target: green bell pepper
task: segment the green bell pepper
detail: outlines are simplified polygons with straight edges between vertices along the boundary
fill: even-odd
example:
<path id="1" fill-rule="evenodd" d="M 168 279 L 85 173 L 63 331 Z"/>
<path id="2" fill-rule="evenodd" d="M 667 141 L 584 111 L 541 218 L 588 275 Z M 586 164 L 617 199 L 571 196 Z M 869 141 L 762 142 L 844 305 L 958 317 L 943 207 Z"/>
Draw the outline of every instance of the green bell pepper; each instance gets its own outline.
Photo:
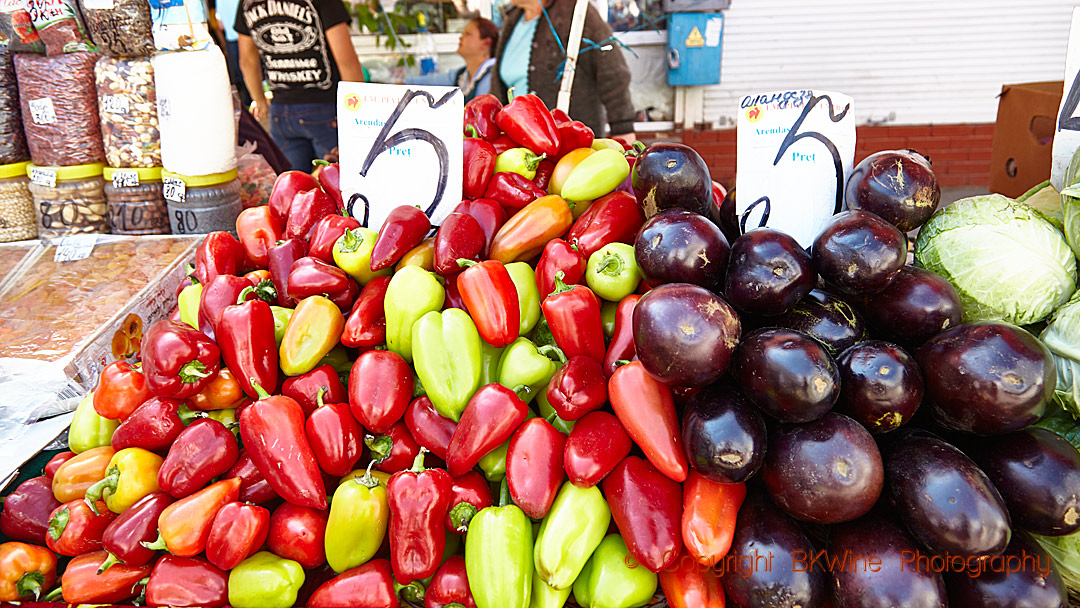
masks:
<path id="1" fill-rule="evenodd" d="M 458 421 L 470 399 L 480 385 L 482 373 L 483 342 L 473 321 L 465 311 L 454 307 L 441 312 L 428 312 L 415 323 L 412 329 L 412 348 L 415 370 L 433 406 L 442 416 Z"/>
<path id="2" fill-rule="evenodd" d="M 532 544 L 533 538 L 531 521 L 519 507 L 510 503 L 509 490 L 504 481 L 500 495 L 499 506 L 488 507 L 480 510 L 471 521 L 466 539 L 466 570 L 471 591 L 478 608 L 529 608 L 533 575 Z"/>
<path id="3" fill-rule="evenodd" d="M 239 437 L 239 429 L 236 414 L 236 409 L 222 409 L 220 410 L 213 410 L 206 412 L 208 418 L 216 420 L 224 425 L 237 437 Z"/>
<path id="4" fill-rule="evenodd" d="M 556 429 L 568 436 L 575 425 L 577 421 L 568 421 L 561 418 L 551 405 L 547 395 L 547 387 L 546 387 L 537 392 L 536 401 L 541 417 L 551 423 Z"/>
<path id="5" fill-rule="evenodd" d="M 536 175 L 538 165 L 545 157 L 545 155 L 537 155 L 527 148 L 520 147 L 508 149 L 497 155 L 494 172 L 511 172 L 519 174 L 529 180 L 533 180 Z"/>
<path id="6" fill-rule="evenodd" d="M 526 403 L 530 403 L 536 396 L 539 391 L 545 388 L 558 368 L 558 364 L 547 355 L 551 354 L 557 356 L 560 362 L 565 363 L 566 359 L 561 350 L 553 346 L 543 346 L 538 348 L 526 338 L 519 338 L 505 348 L 499 367 L 498 383 L 512 390 L 522 386 L 528 387 L 524 395 L 519 394 Z"/>
<path id="7" fill-rule="evenodd" d="M 486 479 L 490 482 L 497 482 L 501 481 L 505 478 L 506 470 L 506 459 L 508 452 L 509 440 L 482 457 L 478 464 L 483 472 Z"/>
<path id="8" fill-rule="evenodd" d="M 556 343 L 550 329 L 545 317 L 541 315 L 540 319 L 530 337 L 531 340 L 538 346 L 555 346 Z"/>
<path id="9" fill-rule="evenodd" d="M 573 585 L 574 599 L 584 608 L 636 608 L 646 605 L 654 595 L 658 585 L 658 576 L 640 564 L 631 557 L 622 537 L 617 534 L 612 534 L 605 537 L 593 553 Z"/>
<path id="10" fill-rule="evenodd" d="M 515 262 L 504 265 L 517 289 L 519 308 L 519 336 L 523 336 L 532 331 L 539 321 L 541 316 L 540 297 L 533 268 L 526 262 Z"/>
<path id="11" fill-rule="evenodd" d="M 550 510 L 541 523 L 534 550 L 534 563 L 537 572 L 545 583 L 555 589 L 569 589 L 594 551 L 604 538 L 610 524 L 611 513 L 599 487 L 580 488 L 567 481 L 559 491 Z"/>
<path id="12" fill-rule="evenodd" d="M 607 301 L 618 302 L 635 291 L 641 279 L 635 256 L 634 246 L 623 243 L 615 242 L 606 245 L 589 256 L 585 278 L 588 286 L 597 295 Z"/>
<path id="13" fill-rule="evenodd" d="M 547 585 L 540 577 L 539 573 L 534 570 L 533 576 L 532 589 L 530 608 L 563 608 L 572 591 L 572 587 L 568 586 L 567 588 L 560 590 L 555 589 Z"/>
<path id="14" fill-rule="evenodd" d="M 288 608 L 294 605 L 298 594 L 305 581 L 305 574 L 301 565 L 295 561 L 282 558 L 267 551 L 260 551 L 243 561 L 229 573 L 228 594 L 229 604 L 235 608 Z"/>
<path id="15" fill-rule="evenodd" d="M 327 562 L 334 571 L 340 573 L 363 564 L 370 560 L 380 549 L 387 531 L 389 511 L 385 485 L 372 476 L 369 468 L 367 474 L 342 482 L 334 492 L 328 517 L 324 545 Z"/>
<path id="16" fill-rule="evenodd" d="M 601 317 L 605 340 L 610 341 L 614 335 L 614 330 L 616 318 L 616 314 L 619 302 L 617 301 L 611 301 L 603 300 L 601 307 Z"/>
<path id="17" fill-rule="evenodd" d="M 630 167 L 623 150 L 606 148 L 598 150 L 585 158 L 574 167 L 567 176 L 560 192 L 561 196 L 568 201 L 592 201 L 611 192 L 625 180 L 630 173 Z"/>
<path id="18" fill-rule="evenodd" d="M 76 409 L 70 425 L 68 440 L 70 451 L 78 454 L 94 448 L 107 446 L 111 445 L 111 437 L 120 424 L 120 420 L 112 420 L 103 417 L 96 412 L 93 405 L 93 392 L 91 392 L 81 400 Z"/>
<path id="19" fill-rule="evenodd" d="M 379 276 L 386 276 L 393 272 L 393 268 L 386 268 L 379 271 L 372 271 L 370 263 L 371 255 L 378 235 L 376 231 L 365 227 L 348 230 L 340 236 L 333 246 L 332 253 L 334 263 L 362 285 L 366 285 L 372 279 Z"/>
<path id="20" fill-rule="evenodd" d="M 482 350 L 481 373 L 479 386 L 484 386 L 498 381 L 498 368 L 505 348 L 498 348 L 491 345 L 483 340 L 481 346 Z"/>
<path id="21" fill-rule="evenodd" d="M 278 347 L 280 346 L 285 334 L 287 324 L 293 313 L 293 309 L 272 305 L 270 307 L 274 320 L 274 324 L 275 340 Z"/>
<path id="22" fill-rule="evenodd" d="M 178 296 L 178 307 L 181 321 L 198 329 L 198 315 L 203 287 L 200 283 L 195 283 L 184 288 Z"/>
<path id="23" fill-rule="evenodd" d="M 429 312 L 442 310 L 446 291 L 434 274 L 416 266 L 406 266 L 394 274 L 389 283 L 384 302 L 386 321 L 386 335 L 388 349 L 397 353 L 411 363 L 413 358 L 412 329 L 417 320 Z"/>

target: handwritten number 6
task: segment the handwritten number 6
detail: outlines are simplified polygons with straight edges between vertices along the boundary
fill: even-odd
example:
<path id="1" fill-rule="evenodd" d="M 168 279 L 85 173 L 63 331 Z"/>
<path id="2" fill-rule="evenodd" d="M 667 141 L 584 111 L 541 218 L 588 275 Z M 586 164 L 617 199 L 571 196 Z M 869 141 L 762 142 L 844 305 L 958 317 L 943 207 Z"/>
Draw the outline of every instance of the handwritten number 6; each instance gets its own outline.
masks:
<path id="1" fill-rule="evenodd" d="M 1073 116 L 1080 101 L 1080 73 L 1079 71 L 1073 81 L 1067 97 L 1059 116 L 1058 125 L 1058 130 L 1065 130 L 1080 131 L 1080 117 Z"/>
<path id="2" fill-rule="evenodd" d="M 839 213 L 842 207 L 843 197 L 843 168 L 839 152 L 834 143 L 821 133 L 814 131 L 799 133 L 800 128 L 812 109 L 821 101 L 827 102 L 830 120 L 835 123 L 839 122 L 845 118 L 850 109 L 850 103 L 837 115 L 833 103 L 827 94 L 822 96 L 813 96 L 806 105 L 803 111 L 790 130 L 782 143 L 772 165 L 776 166 L 792 144 L 804 138 L 810 138 L 818 140 L 827 148 L 831 155 L 834 163 L 836 178 L 836 197 L 833 213 Z"/>

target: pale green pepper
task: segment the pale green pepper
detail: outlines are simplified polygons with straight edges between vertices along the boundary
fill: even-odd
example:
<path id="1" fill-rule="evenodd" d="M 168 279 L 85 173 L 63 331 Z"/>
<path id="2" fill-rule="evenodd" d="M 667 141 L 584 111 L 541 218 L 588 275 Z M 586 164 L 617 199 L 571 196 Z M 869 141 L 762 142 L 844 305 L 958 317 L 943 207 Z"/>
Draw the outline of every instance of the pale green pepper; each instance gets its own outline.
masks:
<path id="1" fill-rule="evenodd" d="M 538 165 L 545 157 L 545 155 L 537 155 L 527 148 L 518 147 L 506 150 L 498 155 L 496 158 L 494 173 L 505 172 L 512 172 L 521 175 L 531 181 L 535 178 Z"/>
<path id="2" fill-rule="evenodd" d="M 260 551 L 243 561 L 229 573 L 228 594 L 229 604 L 235 608 L 289 608 L 296 603 L 298 593 L 305 582 L 305 574 L 301 565 L 295 561 L 282 558 L 267 551 Z"/>
<path id="3" fill-rule="evenodd" d="M 371 254 L 378 236 L 376 231 L 363 227 L 348 230 L 334 243 L 332 254 L 335 264 L 356 280 L 362 285 L 366 285 L 370 280 L 376 277 L 389 275 L 394 269 L 386 268 L 376 272 L 371 270 Z"/>
<path id="4" fill-rule="evenodd" d="M 572 591 L 572 586 L 559 590 L 553 588 L 546 584 L 540 577 L 534 568 L 531 599 L 529 608 L 563 608 Z"/>
<path id="5" fill-rule="evenodd" d="M 279 348 L 285 335 L 286 328 L 289 320 L 293 313 L 293 309 L 272 305 L 270 306 L 274 319 L 275 342 Z"/>
<path id="6" fill-rule="evenodd" d="M 93 391 L 81 400 L 76 409 L 70 425 L 68 440 L 70 451 L 78 454 L 94 448 L 107 446 L 111 445 L 111 437 L 120 424 L 120 420 L 113 420 L 105 418 L 98 414 L 93 405 Z"/>
<path id="7" fill-rule="evenodd" d="M 207 417 L 218 421 L 225 425 L 235 436 L 239 437 L 239 428 L 236 416 L 236 409 L 222 409 L 220 410 L 213 410 L 206 412 Z"/>
<path id="8" fill-rule="evenodd" d="M 533 575 L 532 550 L 533 538 L 531 521 L 520 508 L 510 502 L 509 492 L 504 482 L 500 496 L 499 505 L 481 509 L 471 521 L 466 539 L 465 559 L 469 586 L 478 608 L 529 608 Z"/>
<path id="9" fill-rule="evenodd" d="M 569 589 L 594 551 L 604 538 L 610 524 L 611 513 L 599 487 L 580 488 L 567 481 L 559 491 L 550 510 L 543 520 L 534 549 L 534 562 L 537 573 L 546 584 L 554 589 Z"/>
<path id="10" fill-rule="evenodd" d="M 339 573 L 366 563 L 376 554 L 383 542 L 388 527 L 389 513 L 385 483 L 381 483 L 370 471 L 361 476 L 356 473 L 350 474 L 353 478 L 348 481 L 342 481 L 335 491 L 331 502 L 324 544 L 327 562 L 332 569 Z"/>
<path id="11" fill-rule="evenodd" d="M 414 365 L 417 375 L 434 407 L 442 416 L 458 421 L 470 399 L 480 385 L 482 373 L 483 342 L 473 321 L 465 311 L 454 307 L 441 312 L 428 312 L 413 325 L 412 334 Z"/>
<path id="12" fill-rule="evenodd" d="M 494 347 L 485 341 L 482 341 L 481 373 L 479 386 L 484 386 L 498 381 L 498 368 L 505 348 Z"/>
<path id="13" fill-rule="evenodd" d="M 539 391 L 545 388 L 558 368 L 558 364 L 548 356 L 549 354 L 557 357 L 560 362 L 565 363 L 565 355 L 555 346 L 544 346 L 539 348 L 526 338 L 519 338 L 505 348 L 499 367 L 499 384 L 515 390 L 523 386 L 527 388 L 518 394 L 526 403 L 530 403 L 536 396 Z"/>
<path id="14" fill-rule="evenodd" d="M 413 359 L 412 328 L 419 319 L 429 312 L 442 310 L 446 291 L 434 274 L 416 266 L 406 266 L 394 274 L 389 283 L 384 301 L 387 346 L 389 350 L 397 353 L 411 363 Z"/>
<path id="15" fill-rule="evenodd" d="M 611 192 L 625 180 L 630 173 L 630 166 L 621 147 L 617 150 L 608 148 L 598 150 L 585 158 L 574 167 L 566 178 L 561 190 L 561 196 L 568 201 L 591 201 Z"/>
<path id="16" fill-rule="evenodd" d="M 646 568 L 631 557 L 622 537 L 617 534 L 612 534 L 605 537 L 593 553 L 573 585 L 573 593 L 576 601 L 584 608 L 636 608 L 646 605 L 654 595 L 658 585 L 658 576 Z"/>
<path id="17" fill-rule="evenodd" d="M 533 330 L 539 321 L 541 316 L 540 299 L 533 268 L 526 262 L 515 262 L 504 265 L 517 289 L 519 308 L 519 336 L 523 336 Z"/>
<path id="18" fill-rule="evenodd" d="M 178 307 L 181 321 L 198 330 L 198 315 L 203 287 L 200 283 L 195 283 L 184 288 L 178 296 Z"/>
<path id="19" fill-rule="evenodd" d="M 641 279 L 636 259 L 634 246 L 623 243 L 616 242 L 608 244 L 591 254 L 588 260 L 585 278 L 589 288 L 605 301 L 618 302 L 635 291 Z"/>

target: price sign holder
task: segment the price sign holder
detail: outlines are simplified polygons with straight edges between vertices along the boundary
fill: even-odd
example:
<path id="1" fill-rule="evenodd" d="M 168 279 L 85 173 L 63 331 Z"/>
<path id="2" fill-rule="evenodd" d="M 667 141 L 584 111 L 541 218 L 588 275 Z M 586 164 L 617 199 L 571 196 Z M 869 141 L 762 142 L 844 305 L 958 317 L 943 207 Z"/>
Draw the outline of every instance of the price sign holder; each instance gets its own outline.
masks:
<path id="1" fill-rule="evenodd" d="M 73 261 L 85 259 L 90 255 L 96 243 L 97 238 L 97 234 L 78 234 L 65 236 L 60 240 L 56 247 L 54 255 L 54 262 L 60 262 Z"/>
<path id="2" fill-rule="evenodd" d="M 398 85 L 342 82 L 338 88 L 338 121 L 342 193 L 347 213 L 368 227 L 378 230 L 391 210 L 400 205 L 416 205 L 426 213 L 435 228 L 460 203 L 462 192 L 463 160 L 462 142 L 464 99 L 457 87 Z"/>
<path id="3" fill-rule="evenodd" d="M 742 232 L 765 225 L 789 234 L 804 247 L 809 247 L 831 217 L 842 209 L 844 184 L 853 167 L 856 133 L 852 98 L 838 93 L 808 90 L 792 90 L 744 96 L 739 111 L 737 142 L 738 158 L 736 212 Z"/>
<path id="4" fill-rule="evenodd" d="M 1059 109 L 1052 149 L 1051 184 L 1059 192 L 1063 187 L 1064 176 L 1074 152 L 1080 147 L 1080 88 L 1080 6 L 1073 9 L 1070 33 L 1067 48 L 1064 79 L 1064 91 Z"/>

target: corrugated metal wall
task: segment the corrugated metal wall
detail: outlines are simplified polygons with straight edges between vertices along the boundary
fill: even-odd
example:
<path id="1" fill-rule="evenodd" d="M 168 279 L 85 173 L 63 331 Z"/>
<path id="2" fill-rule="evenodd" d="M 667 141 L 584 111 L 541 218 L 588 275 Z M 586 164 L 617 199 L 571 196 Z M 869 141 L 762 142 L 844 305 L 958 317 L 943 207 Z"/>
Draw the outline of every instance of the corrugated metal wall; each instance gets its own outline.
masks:
<path id="1" fill-rule="evenodd" d="M 726 15 L 720 85 L 706 88 L 703 119 L 719 127 L 732 126 L 740 97 L 748 93 L 793 88 L 813 88 L 843 92 L 854 97 L 859 123 L 904 124 L 994 122 L 1001 84 L 1062 79 L 1072 9 L 1076 0 L 821 0 L 734 0 Z"/>

